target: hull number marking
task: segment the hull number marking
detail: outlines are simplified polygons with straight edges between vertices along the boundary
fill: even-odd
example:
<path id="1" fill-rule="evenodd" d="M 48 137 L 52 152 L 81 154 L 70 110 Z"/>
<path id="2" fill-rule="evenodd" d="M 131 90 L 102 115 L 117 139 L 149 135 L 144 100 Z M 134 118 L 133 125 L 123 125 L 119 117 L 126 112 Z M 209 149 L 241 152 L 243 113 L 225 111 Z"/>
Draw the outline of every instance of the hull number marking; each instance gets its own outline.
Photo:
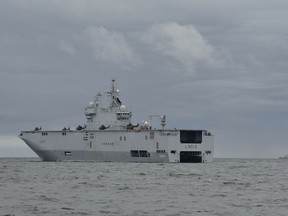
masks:
<path id="1" fill-rule="evenodd" d="M 185 149 L 197 149 L 197 145 L 189 144 L 190 145 L 185 145 Z"/>

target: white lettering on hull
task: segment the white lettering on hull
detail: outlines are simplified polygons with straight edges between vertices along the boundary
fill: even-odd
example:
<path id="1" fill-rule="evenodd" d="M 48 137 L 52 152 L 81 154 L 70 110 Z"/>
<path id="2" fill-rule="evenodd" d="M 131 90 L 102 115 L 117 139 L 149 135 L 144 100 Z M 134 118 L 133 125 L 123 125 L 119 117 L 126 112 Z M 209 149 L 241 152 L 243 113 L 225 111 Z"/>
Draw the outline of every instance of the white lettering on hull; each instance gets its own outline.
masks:
<path id="1" fill-rule="evenodd" d="M 190 145 L 185 145 L 185 149 L 197 149 L 197 145 L 193 144 L 188 144 Z"/>

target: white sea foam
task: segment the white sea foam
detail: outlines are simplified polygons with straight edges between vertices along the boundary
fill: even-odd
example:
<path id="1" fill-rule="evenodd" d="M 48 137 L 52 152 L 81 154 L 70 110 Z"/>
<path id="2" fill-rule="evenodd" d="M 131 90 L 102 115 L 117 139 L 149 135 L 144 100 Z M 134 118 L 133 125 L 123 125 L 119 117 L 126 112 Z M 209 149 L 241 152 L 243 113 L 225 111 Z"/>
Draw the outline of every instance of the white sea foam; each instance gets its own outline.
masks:
<path id="1" fill-rule="evenodd" d="M 219 159 L 212 163 L 202 164 L 156 164 L 134 163 L 103 163 L 53 162 L 41 162 L 29 159 L 2 159 L 0 161 L 0 215 L 112 215 L 200 215 L 236 215 L 258 215 L 264 216 L 287 215 L 288 203 L 287 191 L 288 192 L 287 176 L 288 170 L 287 161 L 264 159 Z"/>

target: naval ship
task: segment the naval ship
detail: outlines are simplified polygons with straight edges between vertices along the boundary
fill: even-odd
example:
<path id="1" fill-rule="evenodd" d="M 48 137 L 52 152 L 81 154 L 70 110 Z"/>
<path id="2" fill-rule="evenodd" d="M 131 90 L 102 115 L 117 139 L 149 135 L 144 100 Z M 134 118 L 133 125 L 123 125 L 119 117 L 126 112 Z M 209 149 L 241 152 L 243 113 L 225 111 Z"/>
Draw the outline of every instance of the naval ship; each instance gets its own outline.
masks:
<path id="1" fill-rule="evenodd" d="M 201 163 L 213 161 L 214 145 L 214 136 L 208 130 L 176 129 L 166 129 L 166 115 L 149 115 L 146 120 L 138 124 L 132 124 L 132 112 L 127 109 L 120 99 L 120 94 L 113 79 L 110 91 L 102 93 L 98 93 L 95 97 L 94 101 L 90 102 L 85 108 L 86 124 L 80 125 L 74 129 L 66 128 L 66 127 L 61 130 L 43 130 L 39 127 L 29 131 L 21 131 L 19 136 L 39 157 L 43 161 L 83 161 L 112 162 L 146 162 L 163 163 L 167 162 L 176 163 Z M 151 123 L 154 118 L 159 119 L 159 127 L 155 128 Z"/>

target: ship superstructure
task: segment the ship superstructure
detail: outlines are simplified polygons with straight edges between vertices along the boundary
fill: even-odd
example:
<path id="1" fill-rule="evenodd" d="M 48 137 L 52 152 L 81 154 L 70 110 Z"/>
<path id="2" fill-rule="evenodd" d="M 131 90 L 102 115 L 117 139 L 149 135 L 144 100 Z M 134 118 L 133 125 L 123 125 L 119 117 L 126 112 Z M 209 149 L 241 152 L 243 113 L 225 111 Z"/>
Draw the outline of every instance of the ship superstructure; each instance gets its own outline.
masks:
<path id="1" fill-rule="evenodd" d="M 67 128 L 63 128 L 63 130 L 44 130 L 37 128 L 31 131 L 22 131 L 19 137 L 44 161 L 103 161 L 126 162 L 193 162 L 197 163 L 208 162 L 212 162 L 213 158 L 214 146 L 213 140 L 214 136 L 206 130 L 174 129 L 165 129 L 166 123 L 166 115 L 151 115 L 144 121 L 139 124 L 132 124 L 132 112 L 121 102 L 119 90 L 115 86 L 115 80 L 112 80 L 112 85 L 110 91 L 103 93 L 98 93 L 93 101 L 88 104 L 85 109 L 86 124 L 79 126 L 74 130 Z M 158 129 L 152 128 L 151 119 L 155 117 L 159 118 L 161 127 Z"/>

